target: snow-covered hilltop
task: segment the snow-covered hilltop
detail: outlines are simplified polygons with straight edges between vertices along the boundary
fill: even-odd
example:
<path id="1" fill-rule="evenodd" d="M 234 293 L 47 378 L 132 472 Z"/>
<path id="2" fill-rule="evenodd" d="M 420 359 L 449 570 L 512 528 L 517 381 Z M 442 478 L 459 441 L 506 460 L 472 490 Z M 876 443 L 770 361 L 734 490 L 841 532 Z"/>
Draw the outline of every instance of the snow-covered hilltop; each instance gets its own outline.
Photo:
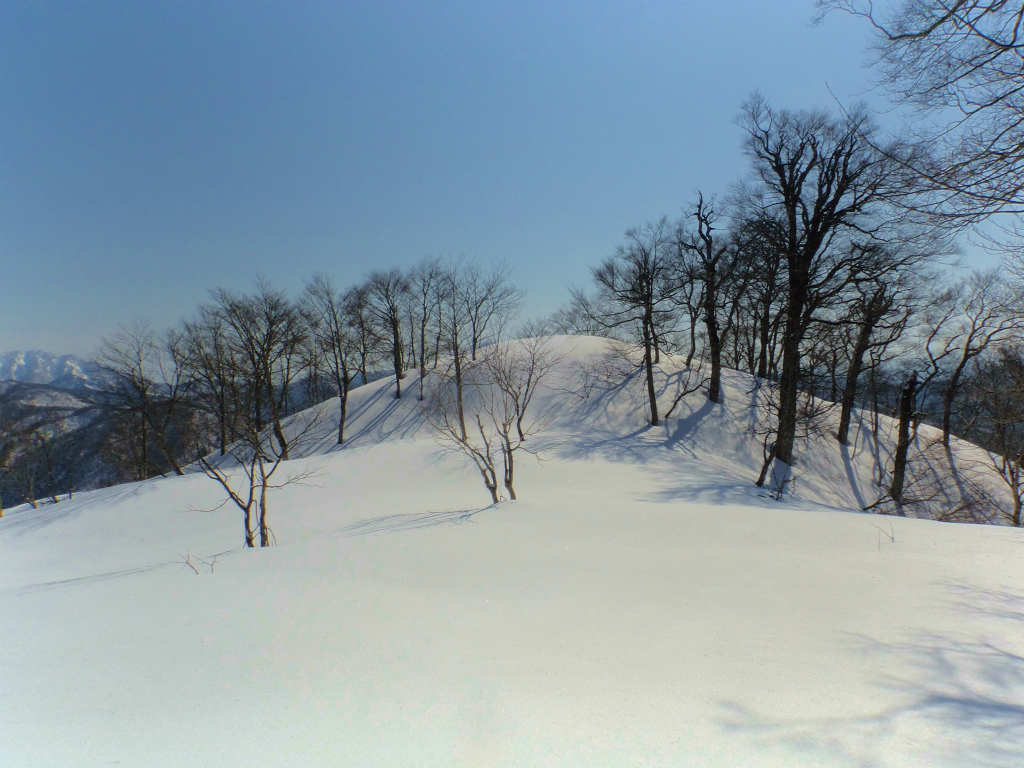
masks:
<path id="1" fill-rule="evenodd" d="M 215 482 L 198 473 L 88 492 L 35 510 L 19 506 L 0 521 L 0 754 L 9 765 L 428 766 L 1017 766 L 1024 763 L 1024 557 L 1024 531 L 881 516 L 855 511 L 876 499 L 878 468 L 887 462 L 895 427 L 885 418 L 878 444 L 864 420 L 846 452 L 826 433 L 803 439 L 794 485 L 780 502 L 752 485 L 764 453 L 759 428 L 767 396 L 749 376 L 727 372 L 720 406 L 694 391 L 656 428 L 646 423 L 643 384 L 600 339 L 557 339 L 564 357 L 532 406 L 555 415 L 548 428 L 531 439 L 546 459 L 517 464 L 517 502 L 491 506 L 477 470 L 439 447 L 420 407 L 416 375 L 410 372 L 398 401 L 390 378 L 351 391 L 346 444 L 335 445 L 338 400 L 328 401 L 286 423 L 292 436 L 315 424 L 282 471 L 305 479 L 270 492 L 269 519 L 278 547 L 242 550 L 242 517 Z M 984 486 L 984 452 L 954 441 L 951 453 L 962 478 Z M 922 498 L 937 457 L 923 426 L 911 462 Z M 668 408 L 691 374 L 668 360 L 658 370 L 659 399 Z"/>

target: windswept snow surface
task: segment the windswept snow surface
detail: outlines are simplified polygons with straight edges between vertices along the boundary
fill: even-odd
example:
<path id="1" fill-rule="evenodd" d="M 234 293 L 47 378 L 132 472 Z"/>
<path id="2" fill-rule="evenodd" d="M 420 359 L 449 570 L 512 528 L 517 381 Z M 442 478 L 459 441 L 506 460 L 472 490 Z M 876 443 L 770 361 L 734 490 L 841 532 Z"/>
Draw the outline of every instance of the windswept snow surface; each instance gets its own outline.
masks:
<path id="1" fill-rule="evenodd" d="M 727 375 L 724 405 L 713 406 L 695 392 L 661 428 L 644 426 L 641 381 L 596 375 L 605 341 L 563 338 L 557 342 L 568 355 L 544 400 L 558 407 L 546 463 L 523 461 L 516 486 L 521 501 L 489 507 L 477 473 L 438 449 L 419 412 L 417 379 L 410 375 L 397 402 L 389 379 L 352 392 L 347 446 L 331 447 L 337 403 L 323 405 L 322 441 L 290 463 L 296 472 L 316 466 L 318 478 L 273 492 L 269 516 L 279 547 L 242 551 L 242 521 L 207 478 L 193 475 L 88 492 L 60 504 L 12 510 L 0 525 L 0 764 L 7 766 L 1001 766 L 1024 766 L 1024 535 L 1016 529 L 887 517 L 844 510 L 877 493 L 871 486 L 873 460 L 863 441 L 845 457 L 826 440 L 805 444 L 794 494 L 781 503 L 761 496 L 751 482 L 759 467 L 760 439 L 751 435 L 751 380 Z M 665 409 L 682 372 L 663 372 Z"/>

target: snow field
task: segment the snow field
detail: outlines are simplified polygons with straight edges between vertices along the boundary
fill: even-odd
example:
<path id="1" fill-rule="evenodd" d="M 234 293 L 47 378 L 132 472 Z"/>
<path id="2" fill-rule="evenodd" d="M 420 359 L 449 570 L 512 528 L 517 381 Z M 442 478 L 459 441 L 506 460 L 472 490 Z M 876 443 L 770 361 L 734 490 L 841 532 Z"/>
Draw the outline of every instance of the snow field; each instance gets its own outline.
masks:
<path id="1" fill-rule="evenodd" d="M 1018 530 L 885 517 L 848 510 L 871 491 L 871 451 L 806 450 L 793 497 L 775 503 L 752 486 L 761 444 L 747 432 L 750 397 L 744 376 L 729 374 L 724 406 L 708 407 L 697 392 L 664 427 L 646 428 L 635 407 L 636 387 L 594 387 L 586 401 L 571 394 L 577 363 L 602 352 L 599 340 L 562 340 L 568 352 L 558 386 L 544 396 L 559 407 L 546 463 L 524 460 L 517 470 L 520 501 L 489 507 L 477 473 L 438 449 L 417 411 L 414 375 L 397 403 L 386 379 L 352 392 L 349 445 L 331 448 L 331 404 L 325 404 L 323 439 L 293 465 L 320 468 L 311 485 L 285 487 L 271 497 L 271 523 L 281 546 L 243 552 L 240 516 L 203 476 L 174 478 L 97 491 L 36 510 L 17 508 L 0 522 L 0 764 L 15 766 L 295 766 L 1016 766 L 1024 764 L 1024 538 Z"/>

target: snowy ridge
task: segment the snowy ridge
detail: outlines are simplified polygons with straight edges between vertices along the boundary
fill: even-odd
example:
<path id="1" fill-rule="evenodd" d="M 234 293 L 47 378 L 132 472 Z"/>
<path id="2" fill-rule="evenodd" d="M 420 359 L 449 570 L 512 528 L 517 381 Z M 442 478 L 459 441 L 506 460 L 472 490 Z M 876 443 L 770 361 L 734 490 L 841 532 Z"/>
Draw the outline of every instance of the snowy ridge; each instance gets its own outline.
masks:
<path id="1" fill-rule="evenodd" d="M 334 446 L 336 400 L 319 405 L 318 434 L 291 463 L 296 472 L 316 469 L 316 478 L 272 493 L 269 516 L 279 547 L 241 551 L 242 523 L 210 480 L 197 474 L 97 490 L 36 510 L 14 508 L 0 523 L 0 717 L 0 753 L 10 765 L 414 766 L 1017 766 L 1024 763 L 1024 535 L 1017 529 L 884 517 L 851 510 L 874 498 L 877 455 L 864 429 L 847 453 L 825 434 L 802 445 L 794 493 L 777 503 L 752 486 L 762 457 L 757 391 L 748 377 L 730 372 L 720 407 L 695 392 L 658 428 L 645 424 L 640 383 L 623 370 L 602 339 L 557 339 L 566 357 L 537 404 L 557 407 L 545 462 L 519 465 L 519 501 L 490 507 L 476 471 L 439 449 L 419 409 L 417 376 L 410 372 L 396 401 L 392 378 L 352 391 L 346 445 Z M 659 375 L 666 410 L 686 374 L 666 361 Z M 923 485 L 932 459 L 924 427 L 919 438 Z M 955 445 L 955 462 L 983 459 L 973 446 Z"/>
<path id="2" fill-rule="evenodd" d="M 69 389 L 77 389 L 89 386 L 92 374 L 90 365 L 80 358 L 73 355 L 57 355 L 39 350 L 13 351 L 0 354 L 0 381 L 14 381 L 24 383 L 48 385 Z"/>
<path id="3" fill-rule="evenodd" d="M 650 427 L 642 373 L 606 339 L 586 337 L 554 337 L 554 346 L 565 357 L 540 393 L 534 407 L 557 414 L 544 439 L 561 444 L 556 453 L 560 459 L 579 460 L 596 457 L 611 461 L 687 467 L 691 493 L 732 493 L 744 498 L 761 492 L 752 487 L 763 460 L 763 433 L 772 415 L 769 387 L 748 374 L 724 370 L 722 404 L 708 403 L 703 388 L 686 396 L 667 419 L 663 417 L 680 391 L 700 381 L 700 371 L 688 371 L 680 360 L 667 355 L 656 369 L 656 385 L 662 424 Z M 840 446 L 834 438 L 839 416 L 837 405 L 821 419 L 818 432 L 798 437 L 798 459 L 788 497 L 841 509 L 860 510 L 878 501 L 886 489 L 877 483 L 891 464 L 898 426 L 894 419 L 880 415 L 881 436 L 876 445 L 868 416 L 855 410 L 850 447 Z M 969 506 L 989 505 L 989 513 L 977 508 L 975 521 L 997 518 L 996 509 L 1009 509 L 1009 492 L 994 474 L 990 454 L 974 445 L 953 437 L 949 456 L 939 444 L 940 431 L 922 424 L 911 453 L 908 496 L 920 501 L 908 504 L 908 515 L 928 518 L 969 520 Z M 411 371 L 403 382 L 404 398 L 395 401 L 393 375 L 351 391 L 346 448 L 431 435 L 420 409 L 418 373 Z M 335 439 L 339 405 L 336 398 L 297 418 L 302 425 L 314 412 L 319 423 L 315 433 L 295 454 L 311 457 L 337 450 Z M 958 484 L 946 482 L 951 459 L 957 468 Z"/>

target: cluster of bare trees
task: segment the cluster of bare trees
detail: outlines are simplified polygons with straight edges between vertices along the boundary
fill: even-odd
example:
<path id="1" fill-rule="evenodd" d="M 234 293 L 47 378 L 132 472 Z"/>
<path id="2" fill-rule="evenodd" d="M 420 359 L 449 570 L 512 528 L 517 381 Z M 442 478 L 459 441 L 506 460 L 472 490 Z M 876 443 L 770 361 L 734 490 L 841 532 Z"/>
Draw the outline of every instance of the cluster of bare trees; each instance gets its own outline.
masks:
<path id="1" fill-rule="evenodd" d="M 683 354 L 689 367 L 697 351 L 709 370 L 705 383 L 708 400 L 720 403 L 722 367 L 747 371 L 771 393 L 772 413 L 765 431 L 765 461 L 757 482 L 783 488 L 796 458 L 798 440 L 814 417 L 838 409 L 837 442 L 848 444 L 855 405 L 865 405 L 896 416 L 905 411 L 906 428 L 884 486 L 886 499 L 902 509 L 909 431 L 926 418 L 941 428 L 945 446 L 954 431 L 981 441 L 1004 457 L 1017 449 L 1001 445 L 990 414 L 1006 407 L 976 405 L 996 359 L 1005 362 L 1021 349 L 1021 288 L 994 272 L 977 273 L 951 284 L 935 264 L 951 252 L 955 226 L 914 202 L 920 190 L 907 166 L 917 149 L 907 143 L 884 145 L 864 110 L 858 108 L 835 116 L 822 111 L 775 111 L 756 94 L 745 104 L 740 118 L 751 172 L 722 203 L 700 193 L 677 221 L 662 220 L 627 230 L 624 245 L 592 271 L 593 291 L 574 289 L 571 303 L 554 315 L 554 325 L 565 332 L 605 334 L 635 343 L 645 378 L 650 424 L 660 421 L 653 367 L 664 353 Z"/>
<path id="2" fill-rule="evenodd" d="M 83 479 L 103 470 L 98 457 L 95 431 L 91 428 L 94 415 L 89 405 L 68 393 L 51 391 L 31 384 L 0 382 L 0 517 L 3 517 L 4 497 L 17 503 L 26 502 L 36 507 L 41 499 L 56 502 L 65 494 L 74 495 Z"/>
<path id="3" fill-rule="evenodd" d="M 296 299 L 260 277 L 248 293 L 217 288 L 189 319 L 161 334 L 143 321 L 121 328 L 104 341 L 96 356 L 97 385 L 83 405 L 92 414 L 90 450 L 102 456 L 107 468 L 103 481 L 121 482 L 200 469 L 224 487 L 228 500 L 244 512 L 246 545 L 267 544 L 273 539 L 267 520 L 267 490 L 305 477 L 282 469 L 282 464 L 299 453 L 315 431 L 312 418 L 296 419 L 297 413 L 335 396 L 339 398 L 336 441 L 344 443 L 349 390 L 393 372 L 396 397 L 401 397 L 408 370 L 419 370 L 419 400 L 427 398 L 426 380 L 433 372 L 456 387 L 459 423 L 466 421 L 462 410 L 464 379 L 484 350 L 499 340 L 519 307 L 524 293 L 509 282 L 510 268 L 504 264 L 483 265 L 467 258 L 426 258 L 408 270 L 374 270 L 355 286 L 340 288 L 326 274 L 316 273 Z M 48 426 L 33 422 L 32 427 L 4 428 L 1 481 L 8 494 L 34 501 L 40 488 L 54 495 L 67 491 L 69 473 L 47 468 L 42 460 L 26 464 L 30 440 L 56 446 Z M 52 465 L 71 460 L 47 449 L 45 458 Z"/>
<path id="4" fill-rule="evenodd" d="M 895 103 L 911 109 L 910 151 L 887 153 L 898 164 L 915 192 L 903 200 L 906 207 L 962 230 L 982 221 L 992 226 L 981 237 L 1004 256 L 1002 279 L 988 278 L 989 286 L 968 285 L 966 298 L 958 288 L 935 314 L 944 329 L 928 347 L 925 378 L 945 380 L 941 398 L 943 440 L 947 449 L 959 399 L 964 398 L 970 415 L 959 419 L 974 437 L 999 457 L 996 463 L 1014 498 L 1011 522 L 1020 525 L 1020 492 L 1022 396 L 1013 361 L 1020 357 L 1019 304 L 1024 268 L 1021 216 L 1024 212 L 1024 165 L 1022 103 L 1024 34 L 1024 3 L 1001 0 L 899 0 L 880 6 L 859 0 L 817 0 L 823 16 L 837 9 L 868 20 L 876 34 L 873 50 L 880 81 Z M 1017 387 L 999 394 L 992 385 L 993 381 L 1016 382 Z M 1016 278 L 1016 286 L 1007 292 L 1009 278 Z"/>

